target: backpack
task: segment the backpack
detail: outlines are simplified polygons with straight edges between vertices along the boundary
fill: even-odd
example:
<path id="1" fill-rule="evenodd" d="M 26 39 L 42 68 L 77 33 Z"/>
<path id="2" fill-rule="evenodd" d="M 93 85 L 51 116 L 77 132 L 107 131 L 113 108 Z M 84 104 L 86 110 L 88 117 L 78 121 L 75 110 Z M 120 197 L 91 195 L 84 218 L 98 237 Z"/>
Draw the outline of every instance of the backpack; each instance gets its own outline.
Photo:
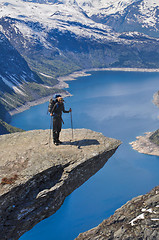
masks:
<path id="1" fill-rule="evenodd" d="M 54 107 L 57 102 L 57 98 L 60 97 L 61 97 L 61 95 L 57 95 L 57 93 L 54 98 L 55 99 L 51 98 L 49 101 L 48 110 L 49 113 L 52 113 Z"/>
<path id="2" fill-rule="evenodd" d="M 49 101 L 48 110 L 49 113 L 51 113 L 56 102 L 57 102 L 56 99 L 52 99 L 52 97 Z"/>

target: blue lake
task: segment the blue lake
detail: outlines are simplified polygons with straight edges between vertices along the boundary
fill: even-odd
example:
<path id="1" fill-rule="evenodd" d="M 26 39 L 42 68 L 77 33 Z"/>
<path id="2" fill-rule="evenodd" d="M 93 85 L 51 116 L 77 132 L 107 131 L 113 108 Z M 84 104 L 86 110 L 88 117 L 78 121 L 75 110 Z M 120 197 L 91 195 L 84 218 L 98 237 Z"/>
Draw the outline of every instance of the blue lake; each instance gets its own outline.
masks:
<path id="1" fill-rule="evenodd" d="M 73 110 L 73 122 L 74 128 L 88 128 L 102 133 L 106 136 L 120 139 L 123 143 L 102 169 L 92 177 L 84 184 L 67 197 L 63 205 L 55 214 L 36 225 L 33 229 L 22 236 L 20 240 L 54 240 L 73 240 L 79 233 L 96 226 L 109 216 L 113 214 L 115 210 L 134 197 L 146 193 L 159 184 L 159 157 L 141 154 L 133 150 L 128 142 L 134 141 L 137 136 L 142 135 L 146 132 L 155 130 L 159 128 L 159 109 L 152 103 L 153 95 L 159 88 L 159 73 L 123 72 L 99 71 L 97 72 L 91 72 L 91 75 L 86 77 L 80 77 L 75 81 L 68 82 L 70 86 L 69 91 L 74 96 L 66 98 L 65 108 L 69 109 L 70 106 Z M 50 118 L 47 114 L 47 110 L 48 102 L 34 107 L 26 111 L 16 115 L 12 119 L 11 124 L 26 130 L 37 129 L 46 129 L 50 128 Z M 63 128 L 70 128 L 70 114 L 63 114 L 64 124 Z"/>

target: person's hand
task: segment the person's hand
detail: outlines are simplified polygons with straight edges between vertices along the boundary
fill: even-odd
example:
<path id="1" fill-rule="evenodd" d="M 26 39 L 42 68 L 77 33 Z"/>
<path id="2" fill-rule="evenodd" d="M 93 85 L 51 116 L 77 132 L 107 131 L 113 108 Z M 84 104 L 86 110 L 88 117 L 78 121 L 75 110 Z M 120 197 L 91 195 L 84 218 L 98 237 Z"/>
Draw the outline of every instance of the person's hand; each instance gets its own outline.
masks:
<path id="1" fill-rule="evenodd" d="M 50 112 L 50 116 L 53 116 L 52 112 L 51 114 Z"/>
<path id="2" fill-rule="evenodd" d="M 70 107 L 69 112 L 72 112 L 72 109 Z"/>

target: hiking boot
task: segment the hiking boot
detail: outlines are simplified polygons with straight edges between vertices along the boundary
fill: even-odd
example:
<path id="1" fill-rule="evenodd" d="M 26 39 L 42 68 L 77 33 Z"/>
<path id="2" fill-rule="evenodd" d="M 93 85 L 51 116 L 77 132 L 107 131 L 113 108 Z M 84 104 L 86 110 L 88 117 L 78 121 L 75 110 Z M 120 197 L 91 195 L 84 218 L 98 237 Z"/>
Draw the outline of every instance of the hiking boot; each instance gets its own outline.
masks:
<path id="1" fill-rule="evenodd" d="M 54 143 L 57 147 L 59 144 L 58 142 L 54 142 Z"/>

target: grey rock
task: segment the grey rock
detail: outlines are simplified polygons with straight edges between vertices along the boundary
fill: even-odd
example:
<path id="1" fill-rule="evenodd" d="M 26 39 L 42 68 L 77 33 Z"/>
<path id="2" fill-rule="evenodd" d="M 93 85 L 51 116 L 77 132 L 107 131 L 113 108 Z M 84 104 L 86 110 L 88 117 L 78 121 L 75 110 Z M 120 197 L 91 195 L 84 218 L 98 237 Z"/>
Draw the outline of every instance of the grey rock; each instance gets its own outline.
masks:
<path id="1" fill-rule="evenodd" d="M 82 233 L 75 239 L 80 240 L 86 240 L 90 239 L 93 240 L 97 239 L 99 240 L 103 239 L 108 240 L 118 240 L 116 239 L 125 240 L 142 240 L 140 239 L 147 240 L 159 240 L 159 186 L 157 186 L 148 193 L 144 195 L 135 198 L 128 202 L 119 209 L 115 211 L 114 215 L 110 216 L 107 220 L 105 220 L 98 226 L 84 233 Z"/>
<path id="2" fill-rule="evenodd" d="M 130 143 L 131 146 L 132 144 L 132 148 L 137 151 L 141 153 L 144 153 L 145 154 L 159 156 L 158 137 L 159 133 L 158 135 L 158 130 L 154 132 L 146 132 L 144 136 L 137 136 L 136 138 L 137 140 Z"/>
<path id="3" fill-rule="evenodd" d="M 159 91 L 157 91 L 153 96 L 153 102 L 158 108 L 159 106 Z"/>
<path id="4" fill-rule="evenodd" d="M 101 168 L 102 168 L 107 161 L 115 152 L 121 142 L 117 140 L 105 137 L 101 133 L 97 133 L 90 130 L 82 129 L 78 129 L 74 130 L 74 139 L 71 141 L 71 129 L 62 130 L 61 137 L 63 144 L 56 146 L 50 141 L 49 137 L 50 133 L 49 130 L 37 130 L 26 132 L 4 135 L 0 136 L 0 194 L 0 224 L 1 240 L 13 240 L 17 239 L 23 234 L 30 229 L 37 223 L 56 212 L 63 203 L 65 198 L 74 190 L 86 181 Z"/>

